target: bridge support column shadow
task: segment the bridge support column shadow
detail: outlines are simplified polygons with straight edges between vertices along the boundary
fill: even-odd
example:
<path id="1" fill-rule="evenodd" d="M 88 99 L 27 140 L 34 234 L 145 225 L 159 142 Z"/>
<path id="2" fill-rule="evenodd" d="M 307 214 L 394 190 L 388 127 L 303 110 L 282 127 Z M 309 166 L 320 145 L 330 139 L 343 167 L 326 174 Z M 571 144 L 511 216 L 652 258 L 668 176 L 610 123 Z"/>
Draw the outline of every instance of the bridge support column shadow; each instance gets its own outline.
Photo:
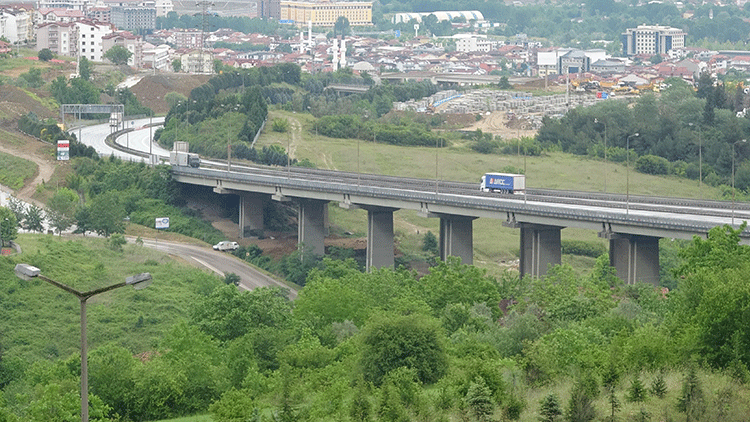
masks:
<path id="1" fill-rule="evenodd" d="M 304 244 L 307 250 L 315 255 L 322 256 L 325 252 L 325 248 L 324 244 L 326 232 L 327 201 L 306 199 L 298 199 L 298 242 Z"/>
<path id="2" fill-rule="evenodd" d="M 546 275 L 549 264 L 556 265 L 561 264 L 561 231 L 562 227 L 523 223 L 515 223 L 510 227 L 520 227 L 521 231 L 520 236 L 520 260 L 519 269 L 521 278 L 527 275 L 536 278 Z"/>
<path id="3" fill-rule="evenodd" d="M 368 271 L 372 268 L 394 268 L 394 246 L 393 213 L 396 209 L 392 208 L 376 207 L 363 207 L 368 213 L 368 229 L 366 259 L 366 267 Z"/>
<path id="4" fill-rule="evenodd" d="M 616 270 L 616 274 L 627 284 L 634 284 L 638 282 L 643 282 L 658 285 L 660 268 L 659 259 L 659 238 L 650 236 L 603 232 L 599 236 L 610 240 L 609 256 L 611 264 Z"/>
<path id="5" fill-rule="evenodd" d="M 446 261 L 448 256 L 453 256 L 460 257 L 463 264 L 473 265 L 473 223 L 474 217 L 468 217 L 452 215 L 440 215 L 440 224 L 439 251 L 441 260 Z"/>
<path id="6" fill-rule="evenodd" d="M 263 213 L 265 202 L 269 200 L 269 196 L 267 195 L 242 192 L 239 195 L 239 238 L 246 238 L 248 231 L 264 229 L 264 217 Z"/>

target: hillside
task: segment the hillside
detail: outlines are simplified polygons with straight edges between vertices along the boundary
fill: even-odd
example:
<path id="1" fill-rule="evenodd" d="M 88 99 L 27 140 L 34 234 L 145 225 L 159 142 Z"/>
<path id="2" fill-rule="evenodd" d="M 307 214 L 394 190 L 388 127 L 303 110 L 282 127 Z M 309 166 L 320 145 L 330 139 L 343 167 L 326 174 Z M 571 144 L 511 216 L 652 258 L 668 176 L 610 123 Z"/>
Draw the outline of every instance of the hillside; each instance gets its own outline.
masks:
<path id="1" fill-rule="evenodd" d="M 197 75 L 167 73 L 163 74 L 145 74 L 134 86 L 130 88 L 141 103 L 151 109 L 158 115 L 165 115 L 169 110 L 169 106 L 164 99 L 167 94 L 171 92 L 176 92 L 187 97 L 193 89 L 205 83 L 210 79 L 210 75 Z"/>

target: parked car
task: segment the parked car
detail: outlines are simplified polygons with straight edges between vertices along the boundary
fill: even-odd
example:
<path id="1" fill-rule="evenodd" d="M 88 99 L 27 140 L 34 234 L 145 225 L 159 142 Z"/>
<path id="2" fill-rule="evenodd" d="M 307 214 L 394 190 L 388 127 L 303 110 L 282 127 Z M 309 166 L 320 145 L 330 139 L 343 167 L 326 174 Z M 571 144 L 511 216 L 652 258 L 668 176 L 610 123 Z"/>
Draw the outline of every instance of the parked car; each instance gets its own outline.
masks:
<path id="1" fill-rule="evenodd" d="M 239 248 L 239 246 L 237 242 L 229 241 L 222 241 L 213 246 L 213 250 L 226 251 L 235 250 Z"/>

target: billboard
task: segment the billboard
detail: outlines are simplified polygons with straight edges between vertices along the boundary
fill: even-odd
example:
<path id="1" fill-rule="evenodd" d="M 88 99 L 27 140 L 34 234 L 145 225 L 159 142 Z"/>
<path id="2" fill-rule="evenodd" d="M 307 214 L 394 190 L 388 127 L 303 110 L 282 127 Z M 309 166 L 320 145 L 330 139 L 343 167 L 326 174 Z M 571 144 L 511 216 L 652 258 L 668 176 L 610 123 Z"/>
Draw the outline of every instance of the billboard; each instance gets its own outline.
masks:
<path id="1" fill-rule="evenodd" d="M 63 160 L 65 161 L 69 160 L 69 156 L 70 142 L 67 140 L 57 140 L 57 161 Z"/>
<path id="2" fill-rule="evenodd" d="M 156 218 L 155 221 L 155 228 L 158 229 L 168 229 L 169 227 L 169 219 L 168 217 L 164 217 L 162 218 Z"/>

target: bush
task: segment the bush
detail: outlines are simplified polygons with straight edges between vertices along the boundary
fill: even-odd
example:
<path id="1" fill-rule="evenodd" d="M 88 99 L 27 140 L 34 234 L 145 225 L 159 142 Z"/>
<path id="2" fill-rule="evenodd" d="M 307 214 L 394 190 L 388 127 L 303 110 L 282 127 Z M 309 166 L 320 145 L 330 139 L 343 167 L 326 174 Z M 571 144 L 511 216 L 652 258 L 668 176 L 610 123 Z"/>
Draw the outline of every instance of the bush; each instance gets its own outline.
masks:
<path id="1" fill-rule="evenodd" d="M 567 254 L 591 257 L 596 258 L 608 252 L 604 244 L 597 242 L 578 241 L 568 240 L 561 240 L 561 249 L 563 254 Z"/>
<path id="2" fill-rule="evenodd" d="M 272 130 L 275 132 L 279 132 L 284 133 L 288 131 L 290 125 L 288 120 L 286 119 L 274 119 L 272 123 Z"/>
<path id="3" fill-rule="evenodd" d="M 669 173 L 669 163 L 667 159 L 653 155 L 644 155 L 635 161 L 635 169 L 640 172 L 653 175 L 664 175 Z"/>

